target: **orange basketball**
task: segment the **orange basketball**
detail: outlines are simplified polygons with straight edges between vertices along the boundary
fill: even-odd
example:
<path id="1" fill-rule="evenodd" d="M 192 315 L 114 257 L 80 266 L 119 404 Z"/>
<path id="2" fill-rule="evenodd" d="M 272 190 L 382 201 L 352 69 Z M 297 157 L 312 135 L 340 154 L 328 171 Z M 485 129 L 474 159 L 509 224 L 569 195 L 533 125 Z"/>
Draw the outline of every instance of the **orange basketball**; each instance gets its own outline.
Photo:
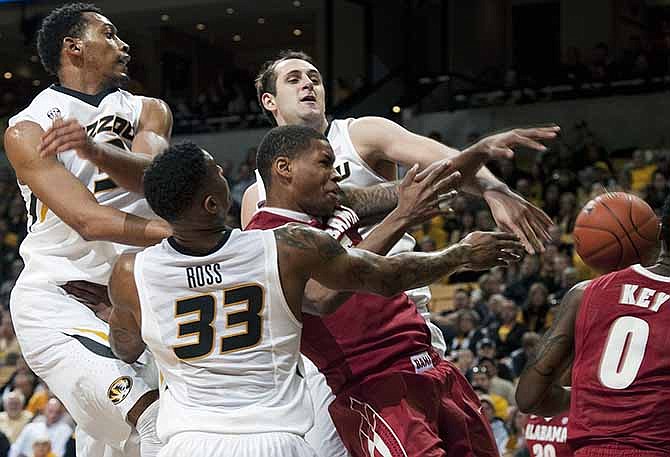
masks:
<path id="1" fill-rule="evenodd" d="M 660 222 L 651 207 L 641 199 L 633 195 L 621 192 L 602 194 L 588 202 L 578 215 L 573 233 L 575 245 L 578 254 L 588 266 L 600 272 L 609 272 L 648 260 L 655 251 L 659 238 Z"/>

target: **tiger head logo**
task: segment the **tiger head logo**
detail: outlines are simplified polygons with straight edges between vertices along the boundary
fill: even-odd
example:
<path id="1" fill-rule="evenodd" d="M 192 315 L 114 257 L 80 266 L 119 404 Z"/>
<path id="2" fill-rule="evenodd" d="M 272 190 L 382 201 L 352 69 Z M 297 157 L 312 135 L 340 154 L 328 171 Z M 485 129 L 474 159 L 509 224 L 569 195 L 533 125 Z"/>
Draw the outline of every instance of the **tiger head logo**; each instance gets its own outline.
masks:
<path id="1" fill-rule="evenodd" d="M 133 381 L 131 377 L 123 376 L 116 379 L 110 386 L 107 393 L 109 398 L 112 402 L 115 405 L 123 401 L 127 397 L 131 390 L 133 385 Z"/>
<path id="2" fill-rule="evenodd" d="M 52 120 L 62 117 L 61 111 L 56 107 L 52 108 L 47 112 L 47 114 L 48 118 Z"/>

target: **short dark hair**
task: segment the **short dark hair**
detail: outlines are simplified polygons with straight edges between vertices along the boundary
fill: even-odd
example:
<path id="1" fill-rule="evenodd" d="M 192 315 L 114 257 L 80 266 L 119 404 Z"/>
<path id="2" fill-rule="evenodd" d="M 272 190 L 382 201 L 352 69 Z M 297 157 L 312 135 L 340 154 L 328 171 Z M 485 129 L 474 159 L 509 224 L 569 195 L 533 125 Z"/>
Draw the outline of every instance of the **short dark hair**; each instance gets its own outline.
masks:
<path id="1" fill-rule="evenodd" d="M 285 125 L 287 126 L 276 127 L 270 130 L 263 138 L 258 148 L 256 157 L 257 167 L 267 189 L 271 186 L 271 177 L 272 165 L 275 158 L 279 156 L 285 156 L 291 158 L 297 157 L 301 153 L 307 151 L 314 140 L 328 140 L 323 134 L 312 128 L 298 125 Z"/>
<path id="2" fill-rule="evenodd" d="M 670 194 L 666 199 L 664 203 L 661 215 L 661 236 L 666 245 L 666 248 L 670 248 Z"/>
<path id="3" fill-rule="evenodd" d="M 291 59 L 299 59 L 314 64 L 313 59 L 307 54 L 301 51 L 287 50 L 282 50 L 275 59 L 269 60 L 264 63 L 256 77 L 255 82 L 258 103 L 265 116 L 273 126 L 278 125 L 271 112 L 265 109 L 262 102 L 262 95 L 265 93 L 276 95 L 276 82 L 277 80 L 276 67 L 280 62 Z"/>
<path id="4" fill-rule="evenodd" d="M 167 150 L 155 157 L 144 173 L 144 193 L 147 201 L 154 212 L 159 216 L 169 222 L 173 222 L 179 220 L 185 210 L 194 204 L 193 200 L 205 185 L 206 179 L 208 173 L 206 159 L 201 148 L 191 142 L 188 141 L 171 145 Z"/>
<path id="5" fill-rule="evenodd" d="M 60 68 L 61 62 L 61 52 L 64 38 L 69 36 L 76 37 L 80 37 L 87 23 L 87 19 L 82 14 L 87 12 L 102 13 L 100 9 L 93 4 L 87 3 L 70 3 L 53 10 L 45 17 L 37 34 L 37 49 L 43 66 L 46 71 L 52 75 L 56 75 Z"/>

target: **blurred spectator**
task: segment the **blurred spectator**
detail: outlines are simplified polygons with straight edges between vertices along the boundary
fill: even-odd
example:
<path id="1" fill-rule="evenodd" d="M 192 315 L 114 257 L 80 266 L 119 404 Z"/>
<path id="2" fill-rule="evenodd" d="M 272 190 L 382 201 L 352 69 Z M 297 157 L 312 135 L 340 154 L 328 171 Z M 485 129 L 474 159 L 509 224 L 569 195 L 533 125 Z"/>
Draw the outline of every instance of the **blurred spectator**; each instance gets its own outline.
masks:
<path id="1" fill-rule="evenodd" d="M 486 372 L 489 377 L 490 383 L 490 392 L 503 398 L 512 406 L 516 405 L 515 392 L 515 388 L 513 383 L 506 379 L 501 378 L 498 374 L 499 366 L 493 358 L 483 357 L 478 360 L 478 365 L 486 368 Z"/>
<path id="2" fill-rule="evenodd" d="M 49 436 L 44 436 L 36 439 L 32 446 L 33 452 L 32 457 L 58 457 L 51 450 L 51 442 Z"/>
<path id="3" fill-rule="evenodd" d="M 516 377 L 520 376 L 521 373 L 527 362 L 535 355 L 541 339 L 540 334 L 533 332 L 526 332 L 522 337 L 522 347 L 516 350 L 511 353 L 511 365 Z"/>
<path id="4" fill-rule="evenodd" d="M 460 349 L 468 349 L 472 351 L 476 349 L 477 342 L 486 336 L 483 329 L 479 327 L 479 317 L 475 311 L 468 309 L 459 310 L 456 322 L 456 334 L 451 343 L 451 350 L 456 351 Z"/>
<path id="5" fill-rule="evenodd" d="M 576 197 L 574 193 L 570 192 L 566 192 L 560 195 L 560 202 L 558 218 L 558 224 L 561 228 L 562 232 L 567 234 L 573 231 L 577 213 L 576 202 Z"/>
<path id="6" fill-rule="evenodd" d="M 529 290 L 527 300 L 524 306 L 523 315 L 525 325 L 528 330 L 538 332 L 542 332 L 549 327 L 551 323 L 547 319 L 547 314 L 551 306 L 548 300 L 549 293 L 547 288 L 542 282 L 537 282 L 532 284 Z"/>
<path id="7" fill-rule="evenodd" d="M 453 360 L 454 364 L 458 367 L 459 371 L 465 376 L 468 376 L 471 369 L 473 368 L 475 359 L 474 358 L 473 352 L 468 349 L 460 349 L 455 352 Z"/>
<path id="8" fill-rule="evenodd" d="M 473 213 L 469 211 L 464 211 L 460 217 L 460 224 L 452 229 L 449 235 L 449 244 L 453 244 L 458 242 L 468 234 L 475 230 L 475 217 Z"/>
<path id="9" fill-rule="evenodd" d="M 495 408 L 491 396 L 483 394 L 479 396 L 482 406 L 482 411 L 486 418 L 488 419 L 491 426 L 498 449 L 501 454 L 504 452 L 505 446 L 509 438 L 509 433 L 503 420 L 495 414 Z"/>
<path id="10" fill-rule="evenodd" d="M 633 152 L 633 161 L 625 166 L 624 171 L 628 176 L 631 190 L 635 192 L 642 192 L 652 181 L 652 177 L 657 168 L 655 164 L 650 162 L 646 155 L 645 151 L 638 149 Z"/>
<path id="11" fill-rule="evenodd" d="M 508 440 L 505 444 L 505 447 L 503 457 L 517 457 L 517 453 L 526 451 L 525 431 L 528 420 L 528 415 L 521 412 L 517 407 L 512 408 L 508 422 L 508 429 L 510 434 Z"/>
<path id="12" fill-rule="evenodd" d="M 234 202 L 239 206 L 241 205 L 242 196 L 247 188 L 255 182 L 255 178 L 248 164 L 246 163 L 241 163 L 238 168 L 238 172 L 236 182 L 233 186 L 231 190 L 231 195 Z"/>
<path id="13" fill-rule="evenodd" d="M 504 420 L 507 420 L 509 403 L 501 396 L 491 392 L 491 385 L 490 376 L 486 367 L 479 364 L 472 369 L 472 385 L 475 390 L 481 393 L 489 396 L 490 400 L 494 407 L 494 412 L 496 416 Z"/>
<path id="14" fill-rule="evenodd" d="M 561 274 L 560 287 L 550 298 L 551 305 L 553 306 L 558 304 L 566 293 L 575 285 L 579 282 L 578 271 L 573 267 L 569 267 L 564 269 Z"/>
<path id="15" fill-rule="evenodd" d="M 25 426 L 14 444 L 13 443 L 9 453 L 9 457 L 30 456 L 33 450 L 33 445 L 36 441 L 43 440 L 45 436 L 49 439 L 54 457 L 62 457 L 65 451 L 66 444 L 73 432 L 72 428 L 64 418 L 64 408 L 58 399 L 52 397 L 47 405 L 44 417 L 41 416 L 34 421 Z"/>
<path id="16" fill-rule="evenodd" d="M 0 431 L 6 436 L 10 443 L 14 443 L 23 429 L 33 418 L 33 414 L 24 410 L 25 398 L 19 390 L 15 390 L 4 395 L 3 400 L 4 411 L 0 413 Z"/>
<path id="17" fill-rule="evenodd" d="M 10 312 L 0 312 L 1 319 L 0 324 L 0 365 L 13 360 L 15 362 L 20 355 L 20 348 L 15 335 Z"/>
<path id="18" fill-rule="evenodd" d="M 529 289 L 532 284 L 539 280 L 539 267 L 540 269 L 539 257 L 534 255 L 526 255 L 521 262 L 518 279 L 507 286 L 505 290 L 505 296 L 513 300 L 516 304 L 521 305 L 527 295 Z"/>
<path id="19" fill-rule="evenodd" d="M 24 398 L 31 398 L 32 395 L 38 382 L 37 378 L 35 376 L 32 372 L 28 371 L 18 371 L 14 376 L 11 385 L 11 390 L 18 389 L 24 396 Z"/>
<path id="20" fill-rule="evenodd" d="M 489 338 L 482 338 L 477 344 L 476 350 L 477 360 L 489 358 L 495 358 L 497 350 L 495 341 Z"/>
<path id="21" fill-rule="evenodd" d="M 493 328 L 493 332 L 496 338 L 497 352 L 497 357 L 506 357 L 521 346 L 521 340 L 523 335 L 526 331 L 526 327 L 517 320 L 517 316 L 518 312 L 517 307 L 512 300 L 505 300 L 500 307 L 500 323 Z"/>
<path id="22" fill-rule="evenodd" d="M 496 294 L 500 294 L 503 288 L 501 281 L 494 275 L 490 273 L 486 273 L 480 277 L 478 282 L 479 288 L 478 290 L 474 291 L 471 299 L 474 304 L 474 308 L 479 313 L 481 321 L 486 321 L 490 319 L 488 305 L 488 301 L 490 297 Z"/>
<path id="23" fill-rule="evenodd" d="M 559 211 L 560 193 L 560 188 L 556 182 L 551 182 L 544 188 L 543 199 L 543 203 L 542 208 L 550 217 L 554 218 L 558 215 Z"/>
<path id="24" fill-rule="evenodd" d="M 661 171 L 654 171 L 652 178 L 652 182 L 645 189 L 643 194 L 646 202 L 660 215 L 664 202 L 667 197 L 670 190 L 670 186 L 668 186 L 667 178 Z"/>
<path id="25" fill-rule="evenodd" d="M 437 216 L 428 221 L 424 222 L 421 226 L 419 230 L 414 231 L 412 234 L 415 239 L 421 244 L 424 240 L 428 239 L 432 240 L 435 247 L 432 250 L 444 248 L 447 244 L 447 234 L 443 227 L 444 225 L 444 218 L 440 216 Z M 422 251 L 427 252 L 422 247 Z"/>

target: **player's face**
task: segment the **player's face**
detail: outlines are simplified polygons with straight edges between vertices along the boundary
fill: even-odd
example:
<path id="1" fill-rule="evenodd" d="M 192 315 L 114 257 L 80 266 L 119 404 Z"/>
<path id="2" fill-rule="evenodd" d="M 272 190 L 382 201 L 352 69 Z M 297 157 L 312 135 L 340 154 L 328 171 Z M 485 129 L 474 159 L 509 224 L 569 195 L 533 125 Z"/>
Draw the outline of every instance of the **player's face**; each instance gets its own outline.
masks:
<path id="1" fill-rule="evenodd" d="M 129 46 L 117 36 L 117 29 L 106 17 L 97 13 L 84 13 L 88 19 L 88 24 L 82 36 L 84 47 L 83 57 L 85 69 L 90 72 L 99 76 L 104 86 L 109 87 L 119 87 L 128 80 L 128 62 L 130 61 Z"/>
<path id="2" fill-rule="evenodd" d="M 279 125 L 308 125 L 312 126 L 322 121 L 325 116 L 325 92 L 320 73 L 311 63 L 300 59 L 286 59 L 275 66 L 276 82 L 276 93 L 272 98 L 273 103 L 268 109 L 273 112 Z"/>
<path id="3" fill-rule="evenodd" d="M 328 217 L 332 214 L 338 202 L 339 187 L 337 183 L 341 179 L 333 166 L 335 158 L 329 143 L 324 140 L 314 140 L 310 151 L 301 154 L 292 160 L 292 191 L 295 199 L 302 211 L 310 215 Z"/>

